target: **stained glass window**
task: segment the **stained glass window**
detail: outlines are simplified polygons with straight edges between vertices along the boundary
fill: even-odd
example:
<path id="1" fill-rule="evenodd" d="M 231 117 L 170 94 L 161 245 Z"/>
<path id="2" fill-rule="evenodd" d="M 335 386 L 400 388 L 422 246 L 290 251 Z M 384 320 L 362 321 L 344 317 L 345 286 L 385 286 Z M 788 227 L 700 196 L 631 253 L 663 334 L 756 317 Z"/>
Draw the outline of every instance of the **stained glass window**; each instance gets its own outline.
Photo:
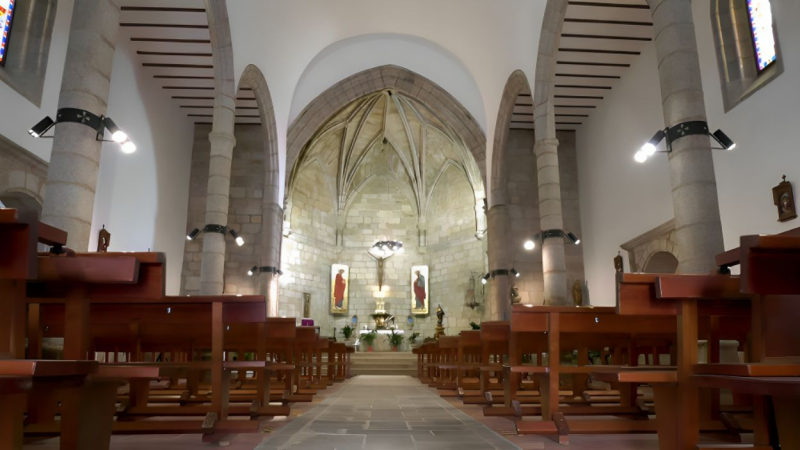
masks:
<path id="1" fill-rule="evenodd" d="M 776 43 L 772 25 L 773 21 L 770 2 L 769 0 L 747 0 L 747 4 L 756 62 L 759 73 L 764 70 L 777 60 Z"/>
<path id="2" fill-rule="evenodd" d="M 4 65 L 7 58 L 7 53 L 9 36 L 13 14 L 14 12 L 15 0 L 0 0 L 0 32 L 3 34 L 0 37 L 0 66 Z"/>

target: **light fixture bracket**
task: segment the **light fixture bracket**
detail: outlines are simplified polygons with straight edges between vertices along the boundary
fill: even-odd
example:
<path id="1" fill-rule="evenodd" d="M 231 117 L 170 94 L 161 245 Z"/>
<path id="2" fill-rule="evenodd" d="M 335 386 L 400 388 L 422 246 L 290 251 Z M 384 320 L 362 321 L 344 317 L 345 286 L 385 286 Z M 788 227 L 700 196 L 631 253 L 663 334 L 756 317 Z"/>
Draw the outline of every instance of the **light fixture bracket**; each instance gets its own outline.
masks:
<path id="1" fill-rule="evenodd" d="M 271 266 L 260 266 L 258 267 L 257 268 L 256 273 L 272 273 L 273 275 L 278 274 L 278 275 L 282 275 L 283 273 L 279 268 Z"/>
<path id="2" fill-rule="evenodd" d="M 215 224 L 206 224 L 203 229 L 202 231 L 207 233 L 210 232 L 219 233 L 224 235 L 228 233 L 228 227 L 226 226 Z"/>
<path id="3" fill-rule="evenodd" d="M 506 269 L 496 269 L 490 272 L 492 278 L 502 275 L 508 275 L 510 272 L 510 270 Z"/>
<path id="4" fill-rule="evenodd" d="M 672 143 L 681 138 L 694 135 L 703 135 L 708 136 L 710 134 L 707 122 L 703 121 L 689 121 L 687 122 L 681 123 L 666 129 L 667 152 L 672 152 Z"/>
<path id="5" fill-rule="evenodd" d="M 553 229 L 549 230 L 546 230 L 542 231 L 541 236 L 541 240 L 543 245 L 544 240 L 550 238 L 554 238 L 559 237 L 563 238 L 565 234 L 563 230 L 557 229 Z"/>

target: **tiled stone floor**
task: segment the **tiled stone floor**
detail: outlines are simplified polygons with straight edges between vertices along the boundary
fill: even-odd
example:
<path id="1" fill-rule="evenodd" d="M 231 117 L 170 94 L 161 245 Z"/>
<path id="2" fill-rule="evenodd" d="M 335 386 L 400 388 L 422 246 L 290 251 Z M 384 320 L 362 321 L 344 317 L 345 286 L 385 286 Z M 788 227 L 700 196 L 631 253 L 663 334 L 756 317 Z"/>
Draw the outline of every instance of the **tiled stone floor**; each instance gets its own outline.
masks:
<path id="1" fill-rule="evenodd" d="M 327 398 L 318 406 L 282 429 L 260 445 L 257 450 L 282 450 L 286 449 L 321 450 L 389 450 L 509 450 L 518 448 L 441 398 L 432 390 L 422 385 L 415 379 L 405 376 L 359 376 L 349 381 L 337 392 Z"/>

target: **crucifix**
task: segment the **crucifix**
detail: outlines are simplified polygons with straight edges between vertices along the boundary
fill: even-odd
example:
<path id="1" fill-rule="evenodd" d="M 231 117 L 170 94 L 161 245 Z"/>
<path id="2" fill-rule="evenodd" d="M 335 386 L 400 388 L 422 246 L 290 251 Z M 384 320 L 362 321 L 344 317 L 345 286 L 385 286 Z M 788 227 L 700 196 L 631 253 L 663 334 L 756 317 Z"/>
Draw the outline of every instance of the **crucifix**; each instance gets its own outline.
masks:
<path id="1" fill-rule="evenodd" d="M 367 253 L 376 260 L 378 265 L 378 279 L 379 291 L 382 291 L 382 288 L 384 280 L 384 271 L 385 261 L 390 258 L 394 254 L 390 254 L 387 256 L 378 256 L 370 252 Z"/>

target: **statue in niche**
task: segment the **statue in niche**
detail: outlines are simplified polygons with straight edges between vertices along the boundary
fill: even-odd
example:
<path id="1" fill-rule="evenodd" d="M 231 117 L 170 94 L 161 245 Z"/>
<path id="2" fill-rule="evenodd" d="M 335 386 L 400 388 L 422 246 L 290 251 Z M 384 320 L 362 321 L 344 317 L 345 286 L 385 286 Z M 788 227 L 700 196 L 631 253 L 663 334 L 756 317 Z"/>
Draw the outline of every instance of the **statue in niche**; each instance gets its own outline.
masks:
<path id="1" fill-rule="evenodd" d="M 519 293 L 519 289 L 516 285 L 512 285 L 510 289 L 510 296 L 511 304 L 514 305 L 521 303 L 521 297 Z"/>
<path id="2" fill-rule="evenodd" d="M 97 252 L 107 252 L 110 244 L 110 239 L 111 235 L 110 232 L 105 229 L 104 224 L 99 232 L 98 237 L 98 243 Z"/>
<path id="3" fill-rule="evenodd" d="M 303 293 L 303 301 L 304 299 L 303 308 L 303 317 L 306 318 L 310 318 L 311 295 L 310 293 L 309 293 Z"/>
<path id="4" fill-rule="evenodd" d="M 439 326 L 443 326 L 443 321 L 445 314 L 443 310 L 439 304 L 436 311 L 437 319 L 437 325 Z"/>
<path id="5" fill-rule="evenodd" d="M 623 259 L 620 252 L 618 252 L 618 255 L 614 257 L 614 265 L 616 273 L 620 273 L 624 272 L 624 266 Z"/>
<path id="6" fill-rule="evenodd" d="M 582 306 L 583 300 L 583 292 L 582 285 L 581 281 L 576 279 L 574 285 L 573 283 L 572 292 L 574 306 L 578 307 Z"/>

